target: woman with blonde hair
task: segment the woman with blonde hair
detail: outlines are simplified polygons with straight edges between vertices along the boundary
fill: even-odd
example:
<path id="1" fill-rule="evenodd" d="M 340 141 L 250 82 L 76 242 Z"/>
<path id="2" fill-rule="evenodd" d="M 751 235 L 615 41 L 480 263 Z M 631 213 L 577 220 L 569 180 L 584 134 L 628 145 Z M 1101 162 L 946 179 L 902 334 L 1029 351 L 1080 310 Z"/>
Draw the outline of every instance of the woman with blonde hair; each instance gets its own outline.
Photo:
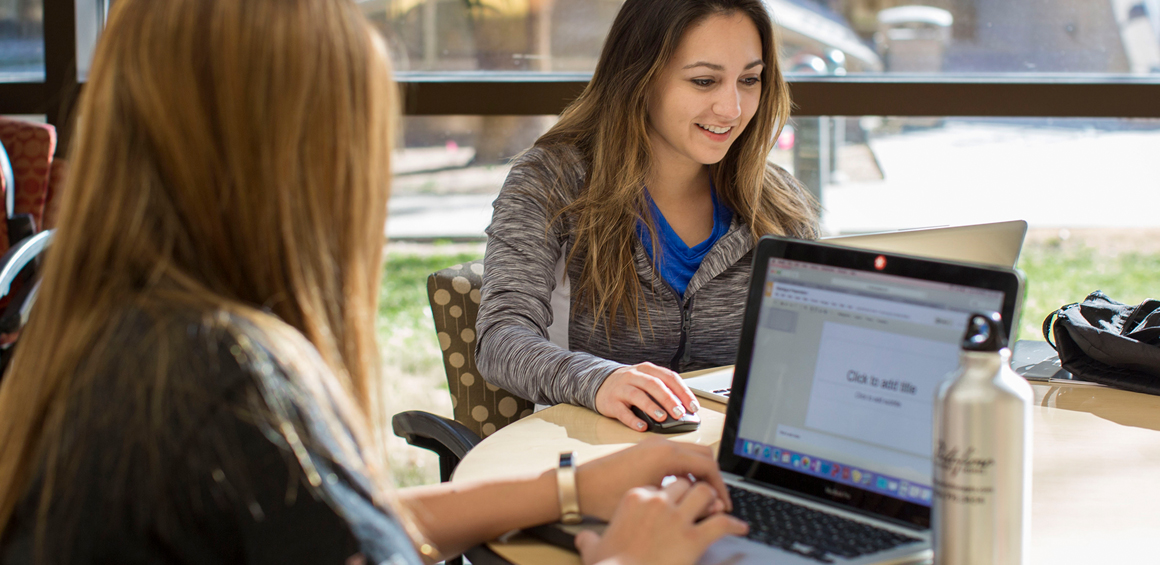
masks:
<path id="1" fill-rule="evenodd" d="M 484 379 L 540 404 L 569 403 L 586 406 L 641 431 L 647 424 L 630 410 L 635 406 L 657 421 L 697 411 L 698 403 L 676 373 L 734 363 L 741 326 L 752 250 L 760 236 L 772 234 L 817 238 L 817 204 L 796 180 L 766 159 L 790 112 L 790 98 L 779 67 L 774 27 L 761 0 L 627 0 L 615 18 L 590 84 L 550 130 L 516 161 L 495 203 L 486 254 L 481 306 L 477 324 L 477 362 Z"/>
<path id="2" fill-rule="evenodd" d="M 554 521 L 562 515 L 554 472 L 487 482 L 391 490 L 376 437 L 379 371 L 374 326 L 382 260 L 396 96 L 384 43 L 348 0 L 118 0 L 98 47 L 79 113 L 68 196 L 44 270 L 39 298 L 0 391 L 0 558 L 5 563 L 414 563 L 439 559 L 516 528 Z M 744 531 L 744 525 L 720 513 L 730 505 L 709 450 L 663 442 L 652 442 L 578 467 L 576 475 L 580 512 L 612 520 L 606 534 L 578 538 L 585 561 L 692 563 L 715 538 Z M 657 488 L 663 476 L 702 478 Z"/>

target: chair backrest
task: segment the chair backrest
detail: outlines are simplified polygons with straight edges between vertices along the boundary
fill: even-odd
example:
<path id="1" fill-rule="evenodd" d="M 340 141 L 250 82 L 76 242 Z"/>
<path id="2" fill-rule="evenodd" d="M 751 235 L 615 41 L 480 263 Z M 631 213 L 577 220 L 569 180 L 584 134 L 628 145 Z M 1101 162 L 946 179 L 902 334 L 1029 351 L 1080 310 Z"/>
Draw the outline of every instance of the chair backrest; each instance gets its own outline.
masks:
<path id="1" fill-rule="evenodd" d="M 13 207 L 7 215 L 30 214 L 38 229 L 43 225 L 43 216 L 56 142 L 56 129 L 51 125 L 28 122 L 6 118 L 0 118 L 0 142 L 6 149 L 14 173 L 15 185 L 12 191 L 13 197 Z"/>
<path id="2" fill-rule="evenodd" d="M 45 226 L 46 220 L 55 221 L 55 202 L 49 219 L 45 217 L 46 205 L 54 186 L 62 186 L 66 168 L 63 160 L 54 160 L 57 137 L 55 128 L 51 125 L 0 117 L 0 143 L 11 173 L 4 182 L 5 216 L 0 223 L 0 254 L 13 250 L 37 232 L 51 228 Z M 31 288 L 21 291 L 35 269 L 26 269 L 23 264 L 18 272 L 24 273 L 21 277 L 2 282 L 3 290 L 0 294 L 0 311 L 9 312 L 13 296 L 21 295 L 15 307 L 20 307 Z M 0 314 L 4 319 L 11 320 L 10 314 Z M 4 169 L 0 162 L 0 174 L 8 173 Z M 4 268 L 10 270 L 11 264 L 5 264 Z"/>
<path id="3" fill-rule="evenodd" d="M 482 380 L 476 367 L 474 354 L 476 337 L 475 328 L 482 284 L 483 262 L 479 260 L 456 265 L 436 272 L 428 277 L 428 294 L 446 372 L 454 413 L 454 419 L 483 437 L 490 435 L 500 428 L 532 413 L 535 404 Z"/>

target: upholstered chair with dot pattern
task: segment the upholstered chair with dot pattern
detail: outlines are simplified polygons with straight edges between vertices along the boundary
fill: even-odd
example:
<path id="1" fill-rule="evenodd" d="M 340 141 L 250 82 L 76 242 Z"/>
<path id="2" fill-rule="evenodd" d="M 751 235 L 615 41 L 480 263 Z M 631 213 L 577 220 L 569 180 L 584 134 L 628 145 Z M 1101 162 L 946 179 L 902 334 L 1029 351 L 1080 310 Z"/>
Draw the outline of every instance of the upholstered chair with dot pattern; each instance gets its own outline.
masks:
<path id="1" fill-rule="evenodd" d="M 7 211 L 9 217 L 25 214 L 30 215 L 37 230 L 44 228 L 43 216 L 48 195 L 57 138 L 55 128 L 50 125 L 0 117 L 0 142 L 6 149 L 14 178 L 14 187 L 6 187 L 7 195 L 13 205 Z M 18 237 L 12 237 L 6 240 L 14 244 Z"/>
<path id="2" fill-rule="evenodd" d="M 479 376 L 474 356 L 476 334 L 475 327 L 482 283 L 483 261 L 479 260 L 457 265 L 435 272 L 428 277 L 428 294 L 453 404 L 454 421 L 419 411 L 408 411 L 396 415 L 392 421 L 395 433 L 413 445 L 432 450 L 439 454 L 442 480 L 448 480 L 455 466 L 471 447 L 504 426 L 532 413 L 535 405 L 503 389 L 487 383 Z"/>
<path id="3" fill-rule="evenodd" d="M 448 481 L 455 467 L 468 451 L 486 437 L 506 425 L 533 412 L 534 404 L 480 379 L 475 362 L 475 327 L 482 283 L 483 261 L 479 260 L 457 265 L 435 272 L 428 277 L 428 294 L 439 344 L 441 349 L 453 406 L 454 421 L 422 411 L 407 411 L 395 415 L 391 420 L 394 433 L 412 445 L 430 450 L 439 455 L 441 480 Z M 465 554 L 472 563 L 479 565 L 508 563 L 483 544 L 466 550 Z M 447 565 L 462 565 L 462 557 L 446 560 Z"/>
<path id="4" fill-rule="evenodd" d="M 482 282 L 483 264 L 481 260 L 450 267 L 432 274 L 428 279 L 428 291 L 432 312 L 445 367 L 454 410 L 454 418 L 482 437 L 487 437 L 500 428 L 532 413 L 535 405 L 481 379 L 474 360 L 475 340 L 475 326 Z"/>

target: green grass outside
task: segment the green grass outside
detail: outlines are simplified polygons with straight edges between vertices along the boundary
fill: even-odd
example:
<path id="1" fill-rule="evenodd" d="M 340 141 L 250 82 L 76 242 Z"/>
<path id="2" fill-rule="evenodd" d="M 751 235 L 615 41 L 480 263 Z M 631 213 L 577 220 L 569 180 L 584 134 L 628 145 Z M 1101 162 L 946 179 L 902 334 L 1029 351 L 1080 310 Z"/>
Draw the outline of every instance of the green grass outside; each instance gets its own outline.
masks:
<path id="1" fill-rule="evenodd" d="M 1137 304 L 1148 298 L 1160 296 L 1160 254 L 1134 252 L 1110 254 L 1085 246 L 1067 248 L 1056 242 L 1025 247 L 1018 266 L 1024 273 L 1027 282 L 1018 339 L 1043 340 L 1041 326 L 1047 315 L 1064 305 L 1081 301 L 1094 290 L 1102 290 L 1113 299 L 1129 304 Z"/>
<path id="2" fill-rule="evenodd" d="M 451 417 L 451 405 L 440 351 L 428 302 L 426 280 L 428 275 L 443 268 L 482 257 L 482 248 L 476 252 L 446 251 L 447 246 L 436 245 L 425 248 L 421 253 L 388 251 L 380 294 L 380 303 L 376 327 L 383 358 L 385 409 L 391 414 L 406 410 L 422 410 Z M 411 447 L 388 431 L 387 442 L 390 469 L 397 487 L 439 482 L 438 461 L 431 452 Z"/>
<path id="3" fill-rule="evenodd" d="M 427 300 L 426 277 L 436 270 L 481 257 L 483 252 L 445 252 L 436 246 L 421 253 L 389 253 L 385 267 L 378 324 L 378 333 L 383 350 L 385 376 L 387 380 L 387 405 L 390 412 L 419 409 L 451 416 L 451 407 L 441 357 Z M 1040 328 L 1045 316 L 1063 305 L 1082 300 L 1092 291 L 1100 289 L 1121 302 L 1135 304 L 1147 298 L 1160 295 L 1160 254 L 1134 252 L 1114 254 L 1086 246 L 1081 242 L 1052 240 L 1044 243 L 1027 243 L 1019 263 L 1027 282 L 1023 311 L 1017 339 L 1042 340 Z M 392 436 L 388 446 L 392 471 L 399 486 L 438 482 L 437 460 L 423 450 L 410 447 Z"/>

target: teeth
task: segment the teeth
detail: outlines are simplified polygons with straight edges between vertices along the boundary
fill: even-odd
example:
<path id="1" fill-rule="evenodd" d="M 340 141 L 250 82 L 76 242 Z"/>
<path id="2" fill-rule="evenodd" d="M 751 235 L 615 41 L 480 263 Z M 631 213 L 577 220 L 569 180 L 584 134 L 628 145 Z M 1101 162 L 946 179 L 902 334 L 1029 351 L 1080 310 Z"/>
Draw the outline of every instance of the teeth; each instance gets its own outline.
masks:
<path id="1" fill-rule="evenodd" d="M 713 133 L 718 134 L 723 134 L 728 132 L 733 128 L 729 127 L 720 127 L 708 126 L 701 124 L 696 124 L 701 128 Z"/>

